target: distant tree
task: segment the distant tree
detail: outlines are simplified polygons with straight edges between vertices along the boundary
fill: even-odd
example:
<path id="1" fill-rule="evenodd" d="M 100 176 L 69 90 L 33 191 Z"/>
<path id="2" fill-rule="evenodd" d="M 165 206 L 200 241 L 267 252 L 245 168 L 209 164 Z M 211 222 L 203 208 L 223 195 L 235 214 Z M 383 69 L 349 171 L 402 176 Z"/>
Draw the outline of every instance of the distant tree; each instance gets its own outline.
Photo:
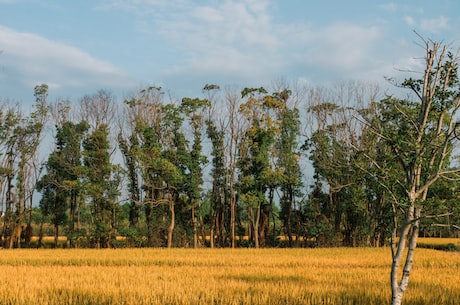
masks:
<path id="1" fill-rule="evenodd" d="M 300 165 L 300 147 L 298 142 L 300 134 L 300 123 L 299 112 L 297 108 L 289 108 L 286 104 L 286 107 L 282 108 L 279 112 L 280 129 L 279 138 L 277 142 L 277 163 L 282 173 L 280 186 L 281 196 L 280 200 L 281 208 L 281 219 L 282 217 L 285 232 L 288 236 L 289 246 L 293 247 L 293 224 L 300 220 L 295 217 L 296 199 L 301 196 L 302 180 L 302 175 Z M 280 99 L 283 103 L 287 104 L 291 91 L 286 88 L 282 91 L 274 94 L 274 98 Z"/>
<path id="2" fill-rule="evenodd" d="M 315 188 L 325 185 L 329 200 L 316 207 L 323 217 L 318 223 L 319 227 L 316 233 L 323 232 L 330 236 L 324 240 L 330 244 L 342 244 L 349 246 L 368 243 L 370 239 L 370 230 L 375 231 L 378 227 L 374 225 L 382 210 L 381 197 L 374 187 L 372 176 L 362 176 L 360 168 L 363 167 L 369 170 L 369 162 L 361 157 L 368 155 L 375 155 L 375 137 L 369 136 L 369 129 L 361 125 L 354 119 L 355 111 L 375 101 L 377 90 L 371 86 L 352 82 L 340 84 L 334 91 L 326 91 L 322 89 L 313 90 L 310 94 L 308 109 L 312 119 L 313 131 L 307 141 L 307 145 L 315 172 Z M 315 195 L 322 191 L 317 188 Z M 330 230 L 324 230 L 327 226 Z"/>
<path id="3" fill-rule="evenodd" d="M 20 246 L 20 238 L 24 226 L 28 184 L 28 180 L 34 171 L 30 169 L 35 165 L 31 163 L 38 151 L 41 140 L 42 133 L 48 114 L 48 105 L 46 100 L 48 93 L 48 87 L 45 83 L 34 88 L 36 101 L 34 105 L 34 110 L 26 117 L 15 121 L 17 125 L 14 127 L 12 135 L 8 141 L 8 154 L 10 159 L 8 160 L 10 171 L 8 186 L 9 200 L 11 203 L 13 198 L 11 193 L 13 172 L 16 176 L 16 196 L 14 212 L 14 223 L 9 238 L 9 248 L 13 248 L 14 245 Z M 15 161 L 17 162 L 15 168 Z"/>
<path id="4" fill-rule="evenodd" d="M 91 207 L 92 217 L 92 227 L 91 236 L 94 246 L 104 248 L 111 247 L 116 236 L 116 212 L 119 208 L 118 201 L 120 179 L 119 174 L 119 169 L 111 160 L 114 150 L 111 140 L 111 124 L 117 112 L 115 99 L 110 92 L 104 90 L 100 90 L 92 95 L 83 97 L 80 102 L 80 113 L 81 117 L 88 125 L 89 129 L 82 143 L 82 151 L 84 179 L 83 189 Z"/>
<path id="5" fill-rule="evenodd" d="M 39 181 L 37 188 L 43 194 L 39 204 L 44 215 L 52 215 L 52 219 L 55 229 L 55 248 L 58 244 L 59 230 L 60 225 L 68 224 L 67 233 L 70 248 L 76 246 L 75 241 L 75 227 L 78 202 L 81 192 L 82 165 L 81 162 L 81 142 L 88 127 L 85 121 L 77 124 L 66 120 L 61 126 L 57 126 L 57 132 L 55 138 L 55 149 L 49 156 L 45 166 L 46 172 Z M 69 211 L 69 219 L 67 213 Z"/>
<path id="6" fill-rule="evenodd" d="M 243 118 L 238 111 L 242 101 L 240 93 L 235 91 L 229 90 L 221 98 L 217 93 L 220 88 L 214 85 L 207 85 L 204 89 L 207 99 L 211 101 L 210 114 L 206 122 L 207 130 L 207 135 L 211 142 L 212 170 L 211 169 L 212 185 L 210 192 L 211 213 L 210 214 L 210 247 L 216 246 L 223 247 L 230 245 L 232 248 L 236 247 L 237 219 L 241 213 L 237 213 L 237 192 L 236 187 L 237 172 L 238 146 L 242 137 L 242 130 Z"/>
<path id="7" fill-rule="evenodd" d="M 202 151 L 202 130 L 204 127 L 204 116 L 203 112 L 210 106 L 209 100 L 196 98 L 195 99 L 187 98 L 183 98 L 179 109 L 184 113 L 192 129 L 193 143 L 189 153 L 191 154 L 187 165 L 188 169 L 186 175 L 186 192 L 188 199 L 188 204 L 191 210 L 191 218 L 194 243 L 193 241 L 194 248 L 198 248 L 198 224 L 196 212 L 196 209 L 200 207 L 203 181 L 203 166 L 208 162 Z"/>
<path id="8" fill-rule="evenodd" d="M 118 184 L 114 178 L 115 167 L 110 160 L 110 154 L 111 148 L 108 139 L 108 130 L 106 125 L 99 125 L 97 129 L 93 130 L 83 141 L 83 162 L 85 174 L 85 191 L 90 202 L 93 218 L 93 224 L 92 237 L 97 248 L 107 248 L 112 246 L 112 242 L 115 237 L 114 215 L 116 206 L 116 198 L 118 194 Z"/>
<path id="9" fill-rule="evenodd" d="M 173 244 L 173 233 L 175 228 L 176 218 L 176 208 L 179 208 L 180 198 L 180 194 L 186 191 L 185 177 L 188 169 L 187 165 L 190 164 L 190 155 L 187 149 L 187 140 L 184 134 L 181 130 L 183 120 L 178 107 L 172 104 L 168 104 L 162 107 L 163 119 L 162 126 L 164 131 L 163 135 L 165 136 L 164 148 L 162 152 L 162 162 L 158 169 L 166 187 L 167 192 L 164 198 L 168 202 L 170 215 L 170 222 L 167 231 L 167 247 L 171 248 Z"/>
<path id="10" fill-rule="evenodd" d="M 2 193 L 4 197 L 2 201 L 3 229 L 2 228 L 3 247 L 9 247 L 9 242 L 12 233 L 15 209 L 14 205 L 16 196 L 14 190 L 14 184 L 16 157 L 18 157 L 14 153 L 14 135 L 16 128 L 22 121 L 22 115 L 17 106 L 13 106 L 4 102 L 1 109 L 1 132 L 0 132 L 2 148 L 1 154 L 2 158 L 1 163 L 1 179 Z"/>
<path id="11" fill-rule="evenodd" d="M 160 213 L 155 211 L 161 206 L 164 190 L 163 181 L 156 170 L 162 150 L 162 131 L 161 126 L 162 116 L 160 111 L 163 106 L 163 92 L 161 87 L 150 86 L 141 90 L 132 97 L 125 101 L 126 108 L 123 117 L 127 119 L 122 126 L 118 138 L 119 146 L 123 155 L 128 179 L 128 188 L 130 199 L 130 211 L 129 216 L 131 228 L 135 228 L 141 218 L 141 210 L 145 214 L 147 246 L 159 246 L 161 238 L 160 234 L 162 223 Z M 138 234 L 142 234 L 140 226 L 137 230 Z"/>
<path id="12" fill-rule="evenodd" d="M 279 126 L 276 117 L 276 111 L 286 106 L 282 102 L 270 96 L 264 88 L 247 88 L 242 91 L 242 97 L 247 99 L 245 103 L 241 105 L 240 111 L 250 124 L 239 147 L 239 167 L 241 175 L 239 180 L 240 200 L 246 205 L 250 224 L 250 235 L 256 248 L 260 246 L 265 246 L 266 239 L 269 227 L 269 220 L 272 210 L 274 202 L 274 190 L 279 185 L 281 177 L 280 171 L 274 164 L 273 156 L 275 152 L 274 147 L 276 134 L 279 133 Z"/>
<path id="13" fill-rule="evenodd" d="M 226 101 L 228 104 L 228 133 L 226 139 L 227 154 L 225 163 L 227 169 L 225 178 L 228 191 L 228 195 L 230 204 L 230 235 L 232 248 L 236 248 L 236 231 L 239 214 L 237 211 L 237 187 L 236 189 L 238 154 L 238 147 L 243 137 L 243 125 L 242 120 L 238 114 L 239 107 L 242 99 L 236 94 L 229 91 L 226 96 Z"/>

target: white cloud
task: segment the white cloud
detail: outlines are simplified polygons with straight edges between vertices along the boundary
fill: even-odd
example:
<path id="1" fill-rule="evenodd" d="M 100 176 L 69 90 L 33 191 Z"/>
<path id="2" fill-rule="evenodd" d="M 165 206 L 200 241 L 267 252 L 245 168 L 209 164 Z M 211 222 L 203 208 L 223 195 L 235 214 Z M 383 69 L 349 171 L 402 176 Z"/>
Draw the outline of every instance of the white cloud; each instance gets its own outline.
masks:
<path id="1" fill-rule="evenodd" d="M 166 71 L 166 75 L 192 74 L 185 71 L 194 71 L 193 74 L 200 73 L 207 74 L 211 77 L 217 75 L 230 75 L 236 78 L 254 77 L 263 76 L 268 69 L 273 69 L 280 64 L 277 52 L 280 46 L 275 27 L 270 21 L 270 15 L 268 14 L 266 1 L 256 0 L 248 0 L 244 1 L 226 1 L 219 5 L 197 6 L 188 13 L 184 13 L 180 19 L 169 18 L 159 22 L 161 33 L 183 52 L 184 62 L 179 66 Z"/>
<path id="2" fill-rule="evenodd" d="M 387 3 L 380 5 L 381 8 L 387 11 L 394 12 L 398 10 L 398 5 L 396 3 L 392 2 L 388 3 Z"/>
<path id="3" fill-rule="evenodd" d="M 404 16 L 404 20 L 406 24 L 412 27 L 416 24 L 416 23 L 413 17 L 409 16 Z"/>
<path id="4" fill-rule="evenodd" d="M 317 27 L 307 22 L 287 23 L 279 24 L 272 18 L 271 1 L 265 0 L 240 0 L 208 1 L 204 4 L 194 4 L 190 1 L 183 0 L 183 7 L 172 12 L 165 9 L 162 14 L 155 13 L 154 24 L 150 28 L 155 28 L 166 41 L 171 50 L 180 54 L 180 59 L 174 66 L 162 71 L 162 77 L 169 83 L 180 84 L 181 80 L 188 85 L 201 86 L 203 81 L 225 82 L 220 84 L 239 82 L 244 84 L 258 82 L 254 85 L 262 85 L 284 77 L 303 77 L 317 81 L 333 78 L 365 78 L 375 72 L 379 73 L 374 79 L 383 78 L 382 71 L 390 71 L 392 63 L 385 62 L 389 55 L 376 47 L 383 38 L 384 31 L 378 27 L 348 23 L 332 23 L 323 27 Z M 394 4 L 383 7 L 392 10 L 398 7 Z M 175 0 L 169 5 L 176 5 L 181 1 Z M 155 1 L 151 8 L 161 5 Z M 124 1 L 134 6 L 135 1 Z"/>
<path id="5" fill-rule="evenodd" d="M 414 28 L 418 28 L 418 29 L 423 31 L 424 32 L 434 33 L 438 33 L 444 30 L 449 30 L 450 28 L 449 22 L 449 18 L 448 18 L 444 16 L 440 16 L 436 18 L 426 19 L 421 19 L 418 23 L 413 17 L 405 15 L 407 16 L 404 16 L 404 20 L 406 24 Z"/>
<path id="6" fill-rule="evenodd" d="M 376 43 L 380 35 L 379 30 L 372 27 L 368 28 L 351 24 L 337 23 L 320 30 L 315 33 L 315 39 L 317 47 L 308 54 L 310 58 L 308 60 L 312 63 L 327 67 L 332 67 L 339 69 L 351 70 L 366 65 L 372 50 L 372 46 Z"/>
<path id="7" fill-rule="evenodd" d="M 77 48 L 58 42 L 50 40 L 35 34 L 18 32 L 14 30 L 0 25 L 0 49 L 4 50 L 0 58 L 0 64 L 3 68 L 1 73 L 4 81 L 12 85 L 21 85 L 32 89 L 38 83 L 48 83 L 51 89 L 62 89 L 64 94 L 67 90 L 78 88 L 91 88 L 120 87 L 129 81 L 118 68 L 110 63 L 93 57 L 89 54 Z"/>
<path id="8" fill-rule="evenodd" d="M 380 69 L 384 58 L 378 59 L 379 50 L 375 48 L 384 33 L 377 27 L 360 26 L 349 23 L 334 23 L 321 29 L 305 23 L 276 24 L 271 17 L 268 2 L 264 0 L 227 0 L 220 4 L 194 7 L 189 13 L 182 14 L 180 19 L 168 17 L 158 23 L 160 31 L 172 44 L 182 52 L 183 62 L 164 72 L 165 77 L 176 80 L 193 77 L 196 82 L 202 79 L 219 80 L 223 78 L 229 82 L 239 81 L 245 84 L 256 81 L 260 84 L 266 84 L 282 77 L 304 77 L 309 78 L 308 74 L 320 72 L 323 79 L 334 77 L 346 79 L 362 76 L 363 78 Z M 384 75 L 380 74 L 378 76 L 381 80 Z M 282 76 L 278 73 L 290 73 Z M 384 71 L 389 70 L 387 64 Z"/>
<path id="9" fill-rule="evenodd" d="M 441 17 L 430 19 L 425 19 L 421 20 L 420 25 L 421 29 L 424 31 L 435 33 L 439 32 L 443 30 L 446 30 L 450 28 L 449 24 L 449 20 L 448 18 L 444 16 L 439 16 Z"/>
<path id="10" fill-rule="evenodd" d="M 174 7 L 179 9 L 183 9 L 190 0 L 106 0 L 101 3 L 97 4 L 95 8 L 98 10 L 107 10 L 114 9 L 121 10 L 140 15 L 146 15 L 155 14 L 162 10 L 162 9 Z"/>

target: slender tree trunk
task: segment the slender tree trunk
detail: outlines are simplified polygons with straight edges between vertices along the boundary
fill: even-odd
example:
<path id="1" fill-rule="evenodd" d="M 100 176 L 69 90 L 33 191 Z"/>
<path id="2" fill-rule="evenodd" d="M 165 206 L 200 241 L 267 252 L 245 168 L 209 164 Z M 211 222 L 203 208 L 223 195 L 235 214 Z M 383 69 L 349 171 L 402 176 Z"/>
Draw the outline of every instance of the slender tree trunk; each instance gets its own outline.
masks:
<path id="1" fill-rule="evenodd" d="M 200 222 L 201 236 L 202 240 L 201 244 L 203 247 L 206 243 L 206 233 L 203 217 L 200 213 L 199 222 Z"/>
<path id="2" fill-rule="evenodd" d="M 193 246 L 195 249 L 198 248 L 198 238 L 197 221 L 195 215 L 195 206 L 193 202 L 192 201 L 191 212 L 192 221 L 193 229 Z"/>
<path id="3" fill-rule="evenodd" d="M 254 237 L 255 247 L 258 248 L 260 247 L 259 238 L 259 226 L 261 211 L 261 204 L 259 201 L 257 208 L 256 214 L 256 218 L 254 222 L 253 229 L 254 227 Z"/>
<path id="4" fill-rule="evenodd" d="M 168 233 L 167 248 L 171 248 L 172 246 L 173 236 L 173 232 L 175 225 L 175 212 L 174 208 L 175 204 L 174 203 L 174 199 L 172 198 L 169 203 L 170 214 L 171 216 L 170 224 L 168 228 Z"/>
<path id="5" fill-rule="evenodd" d="M 286 228 L 288 237 L 289 247 L 291 248 L 293 247 L 292 228 L 291 220 L 292 214 L 293 196 L 293 192 L 289 186 L 289 199 L 287 215 L 286 224 Z"/>
<path id="6" fill-rule="evenodd" d="M 59 227 L 58 223 L 55 223 L 55 227 L 54 242 L 54 248 L 58 248 L 59 232 Z"/>
<path id="7" fill-rule="evenodd" d="M 67 245 L 71 248 L 75 248 L 74 238 L 75 240 L 75 223 L 76 209 L 75 204 L 76 206 L 76 202 L 74 199 L 74 195 L 72 190 L 70 198 L 70 210 L 69 217 L 68 236 Z"/>
<path id="8" fill-rule="evenodd" d="M 236 247 L 235 230 L 235 196 L 233 193 L 232 187 L 231 185 L 230 198 L 230 219 L 231 239 L 231 247 L 234 248 Z"/>
<path id="9" fill-rule="evenodd" d="M 11 249 L 15 246 L 19 248 L 21 247 L 21 235 L 22 231 L 21 220 L 17 221 L 12 231 L 9 241 L 9 249 Z"/>
<path id="10" fill-rule="evenodd" d="M 421 208 L 417 207 L 413 201 L 411 206 L 408 210 L 400 233 L 399 239 L 396 243 L 396 235 L 394 231 L 392 238 L 392 258 L 393 256 L 391 273 L 392 305 L 401 305 L 402 303 L 403 296 L 408 286 L 410 274 L 412 268 L 414 255 L 418 237 L 421 212 Z M 407 240 L 409 243 L 407 253 L 404 260 L 404 256 Z M 404 262 L 401 278 L 399 280 L 399 271 Z"/>
<path id="11" fill-rule="evenodd" d="M 214 248 L 215 246 L 214 240 L 215 238 L 214 229 L 215 231 L 215 217 L 213 217 L 211 223 L 212 221 L 210 231 L 210 248 Z"/>
<path id="12" fill-rule="evenodd" d="M 24 196 L 23 189 L 20 183 L 19 191 L 19 196 L 17 210 L 17 214 L 14 227 L 9 241 L 9 249 L 12 249 L 15 245 L 15 243 L 19 249 L 21 246 L 21 235 L 23 226 L 24 210 Z M 22 182 L 21 178 L 19 178 L 21 183 Z"/>
<path id="13" fill-rule="evenodd" d="M 37 248 L 42 248 L 43 244 L 43 228 L 44 220 L 42 219 L 40 223 L 38 238 L 37 244 Z"/>

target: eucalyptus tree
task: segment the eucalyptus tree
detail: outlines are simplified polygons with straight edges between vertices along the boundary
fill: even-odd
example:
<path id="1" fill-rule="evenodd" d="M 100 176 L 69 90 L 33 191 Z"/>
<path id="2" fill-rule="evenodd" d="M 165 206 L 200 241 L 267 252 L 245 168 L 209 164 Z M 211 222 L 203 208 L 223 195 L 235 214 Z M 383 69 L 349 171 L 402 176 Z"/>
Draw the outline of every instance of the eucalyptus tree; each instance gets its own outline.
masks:
<path id="1" fill-rule="evenodd" d="M 77 232 L 75 230 L 75 224 L 77 220 L 78 203 L 81 195 L 82 178 L 81 148 L 82 140 L 88 128 L 87 122 L 81 122 L 77 124 L 70 121 L 64 121 L 56 125 L 57 130 L 55 138 L 55 150 L 51 152 L 45 165 L 46 172 L 41 178 L 37 186 L 38 190 L 43 193 L 40 202 L 40 207 L 44 215 L 52 215 L 52 219 L 55 229 L 55 234 L 54 243 L 57 248 L 59 233 L 59 227 L 67 223 L 67 239 L 70 247 L 76 247 Z"/>
<path id="2" fill-rule="evenodd" d="M 279 127 L 276 118 L 276 111 L 285 106 L 281 101 L 269 95 L 267 91 L 262 88 L 245 88 L 242 92 L 242 97 L 246 98 L 246 102 L 240 106 L 240 111 L 250 124 L 239 147 L 239 167 L 241 176 L 239 180 L 240 200 L 246 204 L 250 225 L 250 235 L 253 239 L 255 247 L 264 246 L 269 228 L 269 219 L 274 203 L 274 189 L 279 186 L 281 174 L 279 170 L 276 166 L 273 158 L 275 153 L 274 145 L 276 136 L 279 131 Z"/>
<path id="3" fill-rule="evenodd" d="M 280 109 L 278 116 L 279 116 L 280 126 L 279 139 L 277 142 L 277 162 L 278 166 L 281 171 L 281 181 L 280 186 L 281 196 L 280 200 L 281 210 L 281 219 L 282 217 L 285 232 L 288 236 L 289 246 L 293 247 L 293 222 L 300 222 L 297 216 L 299 209 L 295 212 L 296 206 L 296 199 L 301 195 L 302 181 L 302 175 L 300 165 L 300 146 L 298 142 L 300 134 L 300 122 L 299 111 L 297 107 L 289 108 L 287 104 L 289 98 L 291 94 L 291 90 L 286 89 L 274 93 L 273 97 L 279 100 L 286 105 Z"/>
<path id="4" fill-rule="evenodd" d="M 460 97 L 458 73 L 458 56 L 451 52 L 448 46 L 421 38 L 425 52 L 424 69 L 421 78 L 407 78 L 399 85 L 413 92 L 413 100 L 389 97 L 378 103 L 379 120 L 372 120 L 364 115 L 360 118 L 378 137 L 386 151 L 385 158 L 387 162 L 381 162 L 373 157 L 369 158 L 377 170 L 374 174 L 390 199 L 393 211 L 391 246 L 392 260 L 391 277 L 392 305 L 401 304 L 408 285 L 419 234 L 421 220 L 426 216 L 431 204 L 430 191 L 442 178 L 459 179 L 460 169 L 456 160 L 455 148 L 458 143 L 458 110 L 460 106 Z"/>
<path id="5" fill-rule="evenodd" d="M 188 142 L 182 130 L 182 125 L 184 120 L 180 107 L 173 104 L 166 104 L 163 100 L 163 93 L 160 87 L 151 86 L 140 91 L 139 95 L 126 101 L 128 118 L 128 123 L 130 130 L 128 134 L 120 133 L 119 138 L 119 144 L 122 150 L 129 173 L 129 189 L 131 193 L 131 211 L 135 210 L 139 204 L 143 207 L 147 228 L 147 246 L 160 246 L 164 240 L 168 248 L 173 245 L 173 234 L 176 222 L 176 210 L 183 201 L 182 195 L 186 196 L 187 186 L 184 179 L 185 175 L 189 174 L 190 154 L 187 148 Z M 162 232 L 166 231 L 166 238 Z M 180 206 L 180 210 L 184 207 Z"/>
<path id="6" fill-rule="evenodd" d="M 226 141 L 227 153 L 225 162 L 227 170 L 226 172 L 225 179 L 227 187 L 230 206 L 230 235 L 232 248 L 236 248 L 236 235 L 237 223 L 242 223 L 239 220 L 241 213 L 237 212 L 237 203 L 238 205 L 236 183 L 238 167 L 238 148 L 243 138 L 244 123 L 238 111 L 242 101 L 239 95 L 234 92 L 228 91 L 225 97 L 225 100 L 228 106 L 226 112 L 228 115 L 228 121 L 227 123 L 229 132 L 227 134 Z"/>
<path id="7" fill-rule="evenodd" d="M 210 247 L 216 246 L 223 247 L 230 245 L 232 248 L 236 247 L 236 235 L 238 219 L 240 213 L 237 213 L 237 193 L 236 186 L 237 172 L 238 146 L 242 137 L 243 123 L 242 116 L 238 111 L 242 101 L 240 93 L 234 90 L 226 90 L 224 96 L 218 95 L 220 87 L 213 85 L 206 85 L 204 89 L 207 99 L 211 102 L 210 113 L 206 122 L 207 130 L 207 136 L 211 142 L 212 170 L 211 168 L 212 188 L 210 191 L 211 210 L 210 217 Z"/>
<path id="8" fill-rule="evenodd" d="M 198 230 L 196 209 L 200 207 L 203 179 L 203 166 L 208 162 L 202 151 L 202 136 L 204 125 L 204 112 L 210 105 L 209 100 L 196 98 L 195 99 L 187 98 L 183 98 L 180 106 L 179 107 L 188 119 L 191 129 L 192 127 L 193 143 L 189 152 L 190 156 L 188 160 L 186 176 L 186 193 L 188 197 L 188 204 L 191 210 L 191 218 L 193 234 L 193 241 L 194 248 L 198 248 Z"/>
<path id="9" fill-rule="evenodd" d="M 373 191 L 368 190 L 372 179 L 361 174 L 360 167 L 369 168 L 367 160 L 362 160 L 363 155 L 370 155 L 375 146 L 375 140 L 371 137 L 367 137 L 368 131 L 354 119 L 356 110 L 373 103 L 378 93 L 378 89 L 370 85 L 350 82 L 339 84 L 334 90 L 314 89 L 310 93 L 308 110 L 311 114 L 313 130 L 306 143 L 315 172 L 316 186 L 325 185 L 329 200 L 319 206 L 319 212 L 325 217 L 319 223 L 320 229 L 323 233 L 332 234 L 328 238 L 332 244 L 340 243 L 350 246 L 367 243 L 370 238 L 368 228 L 375 227 L 369 223 L 374 222 L 375 208 L 380 205 Z M 315 193 L 320 192 L 322 188 L 318 188 Z M 330 230 L 323 230 L 328 226 Z"/>
<path id="10" fill-rule="evenodd" d="M 211 163 L 212 167 L 211 171 L 212 187 L 210 191 L 211 212 L 210 213 L 210 247 L 214 249 L 215 241 L 216 236 L 219 246 L 223 246 L 225 237 L 223 236 L 225 230 L 224 225 L 225 221 L 224 216 L 225 204 L 227 191 L 226 186 L 225 148 L 224 144 L 225 132 L 217 127 L 214 121 L 210 119 L 206 121 L 207 129 L 207 135 L 211 142 L 211 157 L 212 155 Z"/>
<path id="11" fill-rule="evenodd" d="M 47 84 L 37 85 L 34 89 L 34 95 L 36 99 L 33 110 L 28 116 L 22 116 L 18 113 L 14 125 L 11 136 L 7 141 L 8 168 L 10 172 L 8 178 L 8 199 L 11 205 L 14 201 L 14 210 L 13 221 L 10 233 L 8 247 L 11 248 L 16 244 L 20 247 L 20 238 L 24 226 L 26 201 L 27 197 L 28 180 L 32 174 L 32 167 L 35 165 L 31 163 L 36 156 L 41 140 L 42 132 L 48 116 L 48 106 L 47 102 L 48 88 Z M 13 201 L 12 187 L 13 187 L 12 179 L 16 179 L 16 197 Z"/>
<path id="12" fill-rule="evenodd" d="M 345 209 L 347 189 L 352 183 L 353 176 L 351 160 L 352 149 L 347 143 L 348 138 L 344 134 L 346 127 L 347 118 L 345 114 L 344 109 L 340 104 L 323 100 L 325 96 L 316 96 L 320 102 L 310 102 L 309 111 L 314 116 L 317 126 L 307 141 L 311 161 L 315 171 L 315 178 L 323 181 L 326 183 L 329 201 L 321 206 L 321 214 L 328 220 L 328 226 L 334 231 L 330 239 L 341 236 L 341 231 Z"/>
<path id="13" fill-rule="evenodd" d="M 82 117 L 88 125 L 89 129 L 82 143 L 83 150 L 82 153 L 83 161 L 84 181 L 83 188 L 91 208 L 92 216 L 92 227 L 91 236 L 94 246 L 106 248 L 111 246 L 116 234 L 116 215 L 118 208 L 117 200 L 119 193 L 119 186 L 120 182 L 119 173 L 119 169 L 111 160 L 114 150 L 111 139 L 111 123 L 116 113 L 116 105 L 115 100 L 111 93 L 104 90 L 99 90 L 96 94 L 83 97 L 80 102 L 81 111 L 80 113 Z"/>
<path id="14" fill-rule="evenodd" d="M 1 144 L 1 151 L 0 155 L 2 156 L 0 171 L 1 169 L 1 186 L 3 199 L 2 204 L 3 228 L 2 227 L 3 247 L 9 247 L 9 242 L 13 228 L 15 194 L 13 189 L 14 185 L 15 167 L 16 154 L 14 154 L 14 141 L 12 141 L 16 127 L 19 125 L 22 119 L 22 114 L 19 110 L 17 105 L 14 106 L 6 102 L 2 104 L 0 115 L 1 114 L 0 136 Z"/>
<path id="15" fill-rule="evenodd" d="M 131 228 L 136 228 L 139 224 L 141 217 L 141 211 L 144 212 L 147 229 L 146 233 L 147 239 L 147 245 L 152 246 L 159 245 L 155 242 L 158 231 L 159 221 L 155 221 L 155 210 L 160 204 L 163 196 L 164 186 L 161 178 L 156 170 L 162 149 L 161 138 L 162 140 L 161 119 L 162 115 L 160 110 L 163 106 L 163 92 L 161 87 L 151 86 L 141 90 L 135 95 L 125 101 L 126 106 L 124 115 L 126 122 L 122 125 L 118 138 L 119 146 L 123 155 L 128 177 L 128 190 L 130 198 L 130 206 L 129 219 Z"/>
<path id="16" fill-rule="evenodd" d="M 83 139 L 83 151 L 82 151 L 84 171 L 84 189 L 90 203 L 93 219 L 91 236 L 94 246 L 98 248 L 106 248 L 111 247 L 116 234 L 115 227 L 116 200 L 119 190 L 118 191 L 119 184 L 117 180 L 115 166 L 111 163 L 110 156 L 111 147 L 108 138 L 109 131 L 107 125 L 100 125 Z"/>
<path id="17" fill-rule="evenodd" d="M 180 199 L 180 194 L 186 192 L 187 188 L 185 182 L 187 170 L 189 170 L 187 166 L 190 162 L 190 155 L 187 149 L 188 142 L 182 130 L 183 118 L 181 115 L 179 107 L 173 104 L 167 104 L 162 107 L 161 111 L 163 115 L 162 124 L 162 133 L 163 149 L 161 153 L 160 163 L 156 169 L 163 182 L 166 192 L 162 198 L 168 203 L 170 215 L 169 224 L 167 228 L 167 247 L 171 248 L 173 244 L 173 233 L 175 228 L 176 218 L 176 208 L 184 208 L 179 205 L 185 203 Z"/>

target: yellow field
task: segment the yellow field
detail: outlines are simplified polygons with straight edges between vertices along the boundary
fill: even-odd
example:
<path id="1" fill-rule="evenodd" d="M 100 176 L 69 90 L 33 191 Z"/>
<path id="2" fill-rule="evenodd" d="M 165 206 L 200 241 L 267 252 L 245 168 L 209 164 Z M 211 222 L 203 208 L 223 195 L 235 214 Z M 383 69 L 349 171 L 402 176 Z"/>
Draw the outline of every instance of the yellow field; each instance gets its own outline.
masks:
<path id="1" fill-rule="evenodd" d="M 453 244 L 459 246 L 460 246 L 460 239 L 458 238 L 418 238 L 418 243 L 421 244 L 443 245 L 449 244 Z"/>
<path id="2" fill-rule="evenodd" d="M 390 253 L 388 248 L 336 248 L 332 249 L 198 249 L 170 249 L 64 250 L 0 250 L 0 304 L 18 305 L 35 304 L 49 305 L 62 304 L 232 304 L 332 304 L 387 304 L 390 297 L 389 284 Z M 456 252 L 445 252 L 427 249 L 417 249 L 411 281 L 404 304 L 459 304 L 460 296 L 460 254 Z"/>

